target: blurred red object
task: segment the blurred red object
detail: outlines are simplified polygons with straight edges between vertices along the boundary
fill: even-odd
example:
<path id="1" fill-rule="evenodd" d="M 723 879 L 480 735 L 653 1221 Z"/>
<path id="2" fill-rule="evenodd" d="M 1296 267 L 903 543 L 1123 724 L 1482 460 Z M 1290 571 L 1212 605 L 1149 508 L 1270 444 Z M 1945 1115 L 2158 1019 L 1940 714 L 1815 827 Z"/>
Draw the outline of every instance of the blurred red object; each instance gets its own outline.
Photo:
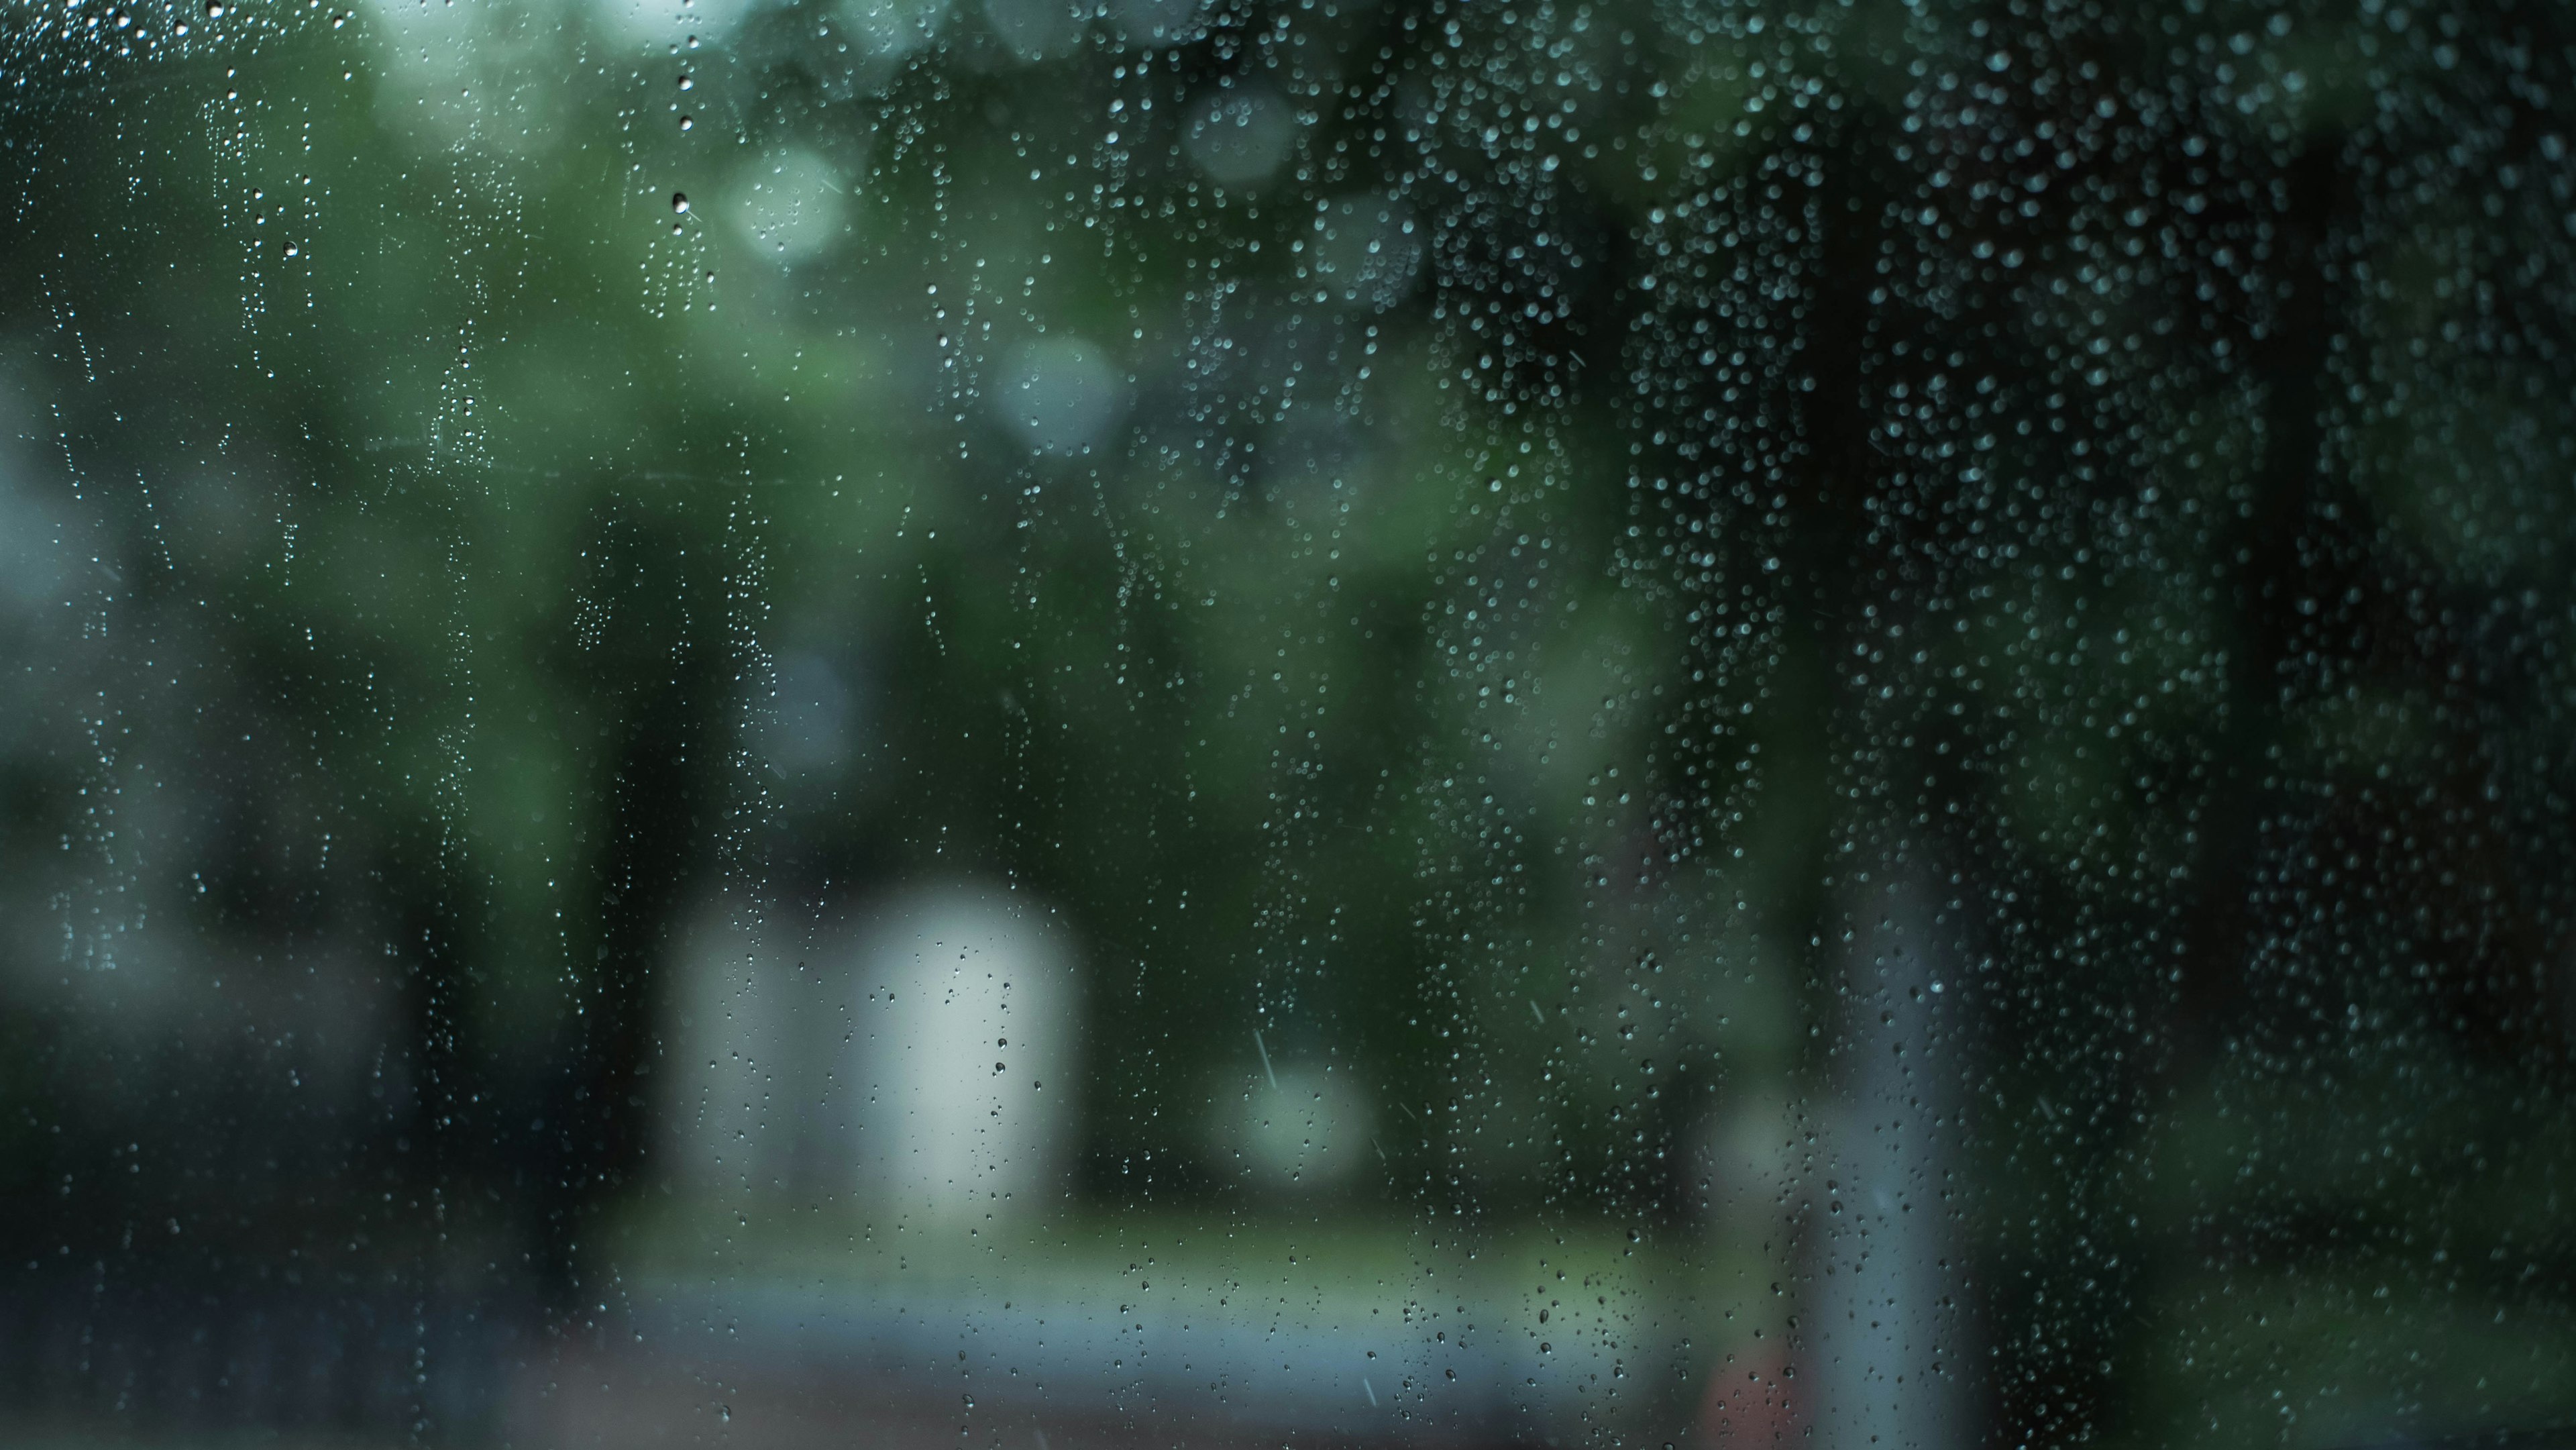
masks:
<path id="1" fill-rule="evenodd" d="M 1795 1443 L 1802 1439 L 1805 1420 L 1803 1397 L 1797 1392 L 1794 1370 L 1778 1352 L 1765 1347 L 1746 1353 L 1727 1356 L 1712 1375 L 1701 1406 L 1699 1421 L 1702 1444 L 1714 1447 L 1748 1447 Z"/>

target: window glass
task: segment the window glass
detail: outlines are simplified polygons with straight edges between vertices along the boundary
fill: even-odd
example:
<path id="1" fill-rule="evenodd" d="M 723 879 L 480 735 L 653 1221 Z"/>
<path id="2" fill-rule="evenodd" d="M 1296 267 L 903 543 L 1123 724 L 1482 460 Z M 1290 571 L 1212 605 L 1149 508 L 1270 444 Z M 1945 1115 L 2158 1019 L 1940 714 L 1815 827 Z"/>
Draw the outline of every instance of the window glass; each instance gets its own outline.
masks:
<path id="1" fill-rule="evenodd" d="M 0 25 L 0 1437 L 39 1446 L 1876 1446 L 2540 1444 L 2576 1421 L 2576 298 L 2576 11 L 2520 0 L 28 0 Z"/>

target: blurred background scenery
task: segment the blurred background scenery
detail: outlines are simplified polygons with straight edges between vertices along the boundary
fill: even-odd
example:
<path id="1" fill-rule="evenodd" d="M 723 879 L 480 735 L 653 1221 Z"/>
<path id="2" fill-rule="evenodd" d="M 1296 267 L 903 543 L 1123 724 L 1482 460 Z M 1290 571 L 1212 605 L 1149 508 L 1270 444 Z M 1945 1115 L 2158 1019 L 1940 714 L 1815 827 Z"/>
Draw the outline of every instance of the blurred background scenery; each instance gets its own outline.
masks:
<path id="1" fill-rule="evenodd" d="M 0 1439 L 31 1446 L 1851 1447 L 2559 1444 L 2576 1405 L 2576 12 L 2555 0 L 72 0 L 67 0 L 0 8 Z"/>

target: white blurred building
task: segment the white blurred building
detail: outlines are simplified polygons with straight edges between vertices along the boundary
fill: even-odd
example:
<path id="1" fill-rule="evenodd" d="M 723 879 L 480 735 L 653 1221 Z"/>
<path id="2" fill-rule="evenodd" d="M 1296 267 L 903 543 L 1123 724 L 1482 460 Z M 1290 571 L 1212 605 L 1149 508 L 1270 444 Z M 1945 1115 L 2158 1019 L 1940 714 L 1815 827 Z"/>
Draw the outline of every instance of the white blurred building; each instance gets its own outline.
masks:
<path id="1" fill-rule="evenodd" d="M 663 1108 L 672 1180 L 718 1196 L 787 1193 L 840 1200 L 899 1215 L 959 1219 L 1025 1209 L 1065 1191 L 1074 1143 L 1079 1004 L 1073 955 L 1051 913 L 1022 894 L 974 886 L 944 885 L 898 891 L 841 919 L 807 925 L 773 914 L 763 923 L 713 909 L 685 936 L 676 958 L 679 979 L 669 1004 Z"/>

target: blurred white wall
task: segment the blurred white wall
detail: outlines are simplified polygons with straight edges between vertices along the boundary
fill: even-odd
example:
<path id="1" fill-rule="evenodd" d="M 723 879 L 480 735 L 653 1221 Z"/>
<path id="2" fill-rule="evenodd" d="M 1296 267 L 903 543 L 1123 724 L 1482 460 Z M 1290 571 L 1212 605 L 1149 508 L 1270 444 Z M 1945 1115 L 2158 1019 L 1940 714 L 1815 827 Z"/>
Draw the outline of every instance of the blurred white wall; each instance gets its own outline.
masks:
<path id="1" fill-rule="evenodd" d="M 1024 894 L 968 884 L 908 887 L 823 924 L 795 924 L 772 912 L 766 926 L 712 909 L 683 937 L 666 1046 L 671 1080 L 663 1102 L 673 1178 L 704 1194 L 793 1191 L 907 1216 L 960 1219 L 1024 1210 L 1064 1192 L 1076 1137 L 1079 1001 L 1073 953 L 1050 911 Z"/>
<path id="2" fill-rule="evenodd" d="M 682 936 L 678 976 L 664 1038 L 668 1049 L 658 1071 L 668 1074 L 663 1116 L 671 1140 L 673 1178 L 701 1191 L 758 1191 L 791 1187 L 797 1124 L 793 1105 L 806 1088 L 813 1058 L 790 1029 L 787 999 L 794 983 L 794 965 L 773 951 L 763 931 L 716 906 L 702 911 Z"/>
<path id="3" fill-rule="evenodd" d="M 1957 922 L 1941 923 L 1928 882 L 1901 867 L 1851 889 L 1845 967 L 1849 1014 L 1842 1046 L 1843 1100 L 1830 1110 L 1811 1189 L 1815 1216 L 1807 1223 L 1806 1351 L 1799 1357 L 1816 1444 L 1857 1450 L 1946 1450 L 1974 1442 L 1963 1311 L 1966 1294 L 1956 1207 L 1947 1190 L 1959 1160 L 1957 1137 L 1966 1063 L 1955 983 Z"/>
<path id="4" fill-rule="evenodd" d="M 1027 897 L 953 885 L 914 893 L 889 902 L 859 934 L 850 956 L 860 987 L 859 1007 L 836 1055 L 836 1075 L 850 1086 L 854 1105 L 845 1138 L 861 1185 L 903 1210 L 945 1215 L 998 1211 L 1062 1193 L 1071 1163 L 1075 1124 L 1078 1004 L 1071 952 L 1044 909 L 1026 906 Z"/>

